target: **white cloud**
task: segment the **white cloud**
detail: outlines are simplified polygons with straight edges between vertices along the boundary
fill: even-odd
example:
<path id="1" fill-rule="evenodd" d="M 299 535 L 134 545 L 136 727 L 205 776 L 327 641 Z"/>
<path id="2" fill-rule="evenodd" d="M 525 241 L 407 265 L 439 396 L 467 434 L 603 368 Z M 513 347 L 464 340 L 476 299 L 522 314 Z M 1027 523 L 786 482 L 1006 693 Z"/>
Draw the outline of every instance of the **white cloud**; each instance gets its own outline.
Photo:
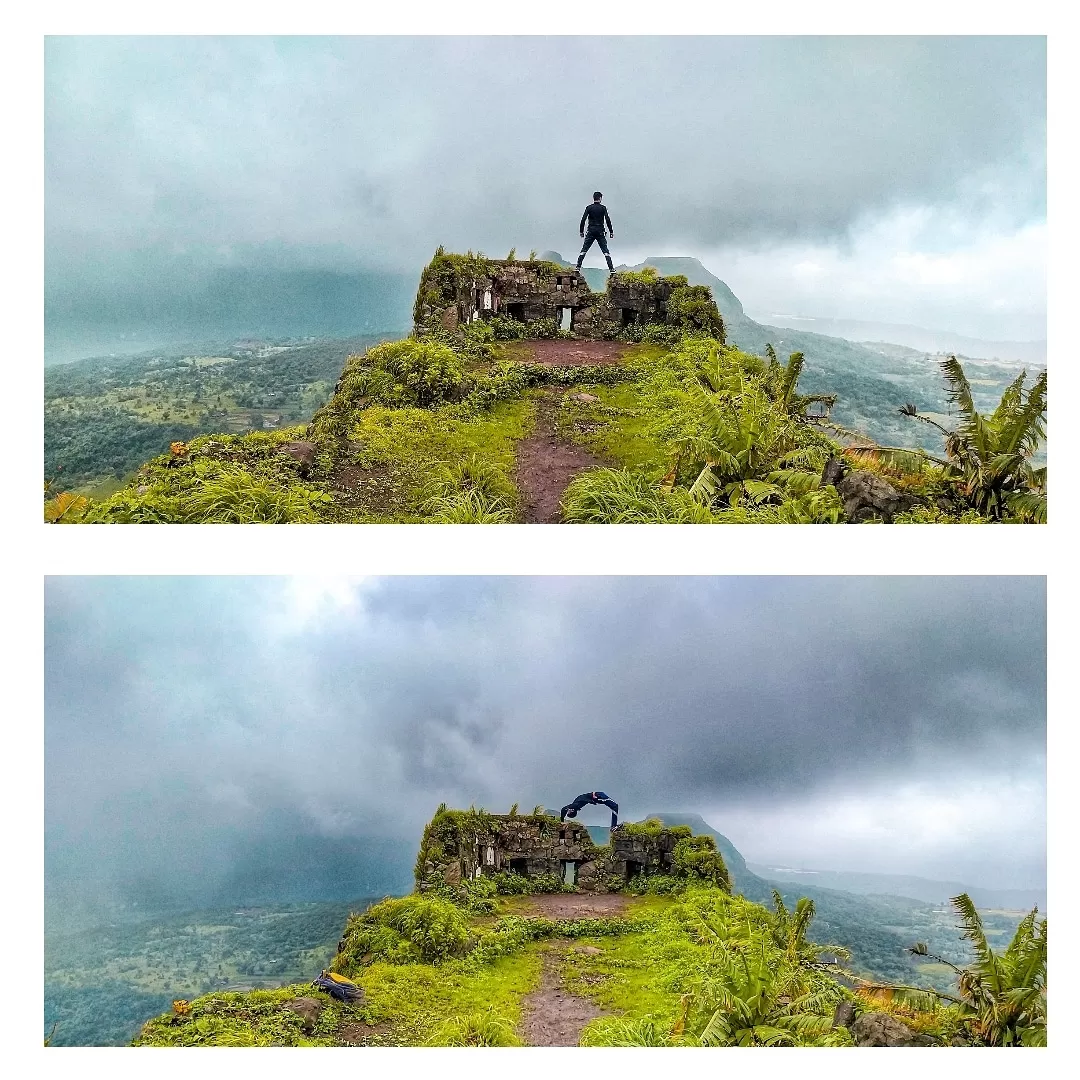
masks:
<path id="1" fill-rule="evenodd" d="M 801 315 L 910 323 L 982 337 L 1023 340 L 1045 337 L 1048 233 L 1045 219 L 1019 226 L 991 220 L 975 224 L 959 221 L 954 210 L 906 209 L 853 225 L 847 244 L 785 245 L 745 249 L 724 249 L 704 254 L 701 260 L 730 285 L 752 316 L 766 321 L 772 314 Z"/>
<path id="2" fill-rule="evenodd" d="M 1040 776 L 1046 760 L 1033 757 L 1026 772 L 1005 771 L 896 781 L 853 780 L 852 785 L 781 803 L 720 806 L 703 814 L 729 837 L 749 860 L 777 866 L 893 873 L 909 873 L 952 878 L 973 876 L 972 885 L 992 881 L 1007 888 L 1035 883 L 1046 842 L 1046 791 Z M 1031 863 L 1016 864 L 1016 852 L 1030 853 Z"/>
<path id="3" fill-rule="evenodd" d="M 282 610 L 273 618 L 274 626 L 282 633 L 299 633 L 336 616 L 353 612 L 358 607 L 366 578 L 361 577 L 326 576 L 301 576 L 282 579 Z"/>

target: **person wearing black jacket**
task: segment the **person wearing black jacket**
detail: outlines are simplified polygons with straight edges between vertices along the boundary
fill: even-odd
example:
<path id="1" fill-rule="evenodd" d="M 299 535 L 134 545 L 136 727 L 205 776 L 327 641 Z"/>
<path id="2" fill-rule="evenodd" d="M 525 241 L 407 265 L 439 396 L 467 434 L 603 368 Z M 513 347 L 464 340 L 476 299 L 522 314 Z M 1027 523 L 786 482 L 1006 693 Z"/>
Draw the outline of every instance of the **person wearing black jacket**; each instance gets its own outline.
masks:
<path id="1" fill-rule="evenodd" d="M 571 803 L 563 807 L 561 811 L 560 821 L 564 821 L 568 817 L 575 817 L 580 809 L 587 805 L 595 805 L 602 804 L 608 806 L 612 810 L 611 823 L 611 828 L 615 828 L 618 823 L 618 805 L 602 791 L 581 794 Z"/>
<path id="2" fill-rule="evenodd" d="M 579 234 L 585 240 L 577 260 L 576 270 L 580 271 L 585 255 L 594 242 L 598 243 L 605 257 L 610 274 L 614 274 L 614 268 L 606 240 L 605 229 L 614 237 L 613 227 L 607 208 L 602 202 L 602 193 L 598 191 L 593 193 L 593 202 L 585 208 L 579 224 Z"/>

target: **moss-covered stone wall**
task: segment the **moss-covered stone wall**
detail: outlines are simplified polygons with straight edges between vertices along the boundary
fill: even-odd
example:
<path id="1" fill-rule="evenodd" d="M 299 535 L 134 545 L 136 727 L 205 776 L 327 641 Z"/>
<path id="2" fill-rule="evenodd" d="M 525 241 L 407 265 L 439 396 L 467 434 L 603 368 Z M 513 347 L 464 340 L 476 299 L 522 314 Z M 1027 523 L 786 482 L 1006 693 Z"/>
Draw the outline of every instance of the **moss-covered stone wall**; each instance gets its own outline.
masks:
<path id="1" fill-rule="evenodd" d="M 691 832 L 686 826 L 664 827 L 658 822 L 621 825 L 612 830 L 609 845 L 596 846 L 585 826 L 573 821 L 562 822 L 545 813 L 497 815 L 480 810 L 459 811 L 441 807 L 424 831 L 416 866 L 416 882 L 419 891 L 455 885 L 465 879 L 511 872 L 529 878 L 555 874 L 584 891 L 612 891 L 634 877 L 673 873 L 676 869 L 673 854 L 679 840 Z M 567 863 L 573 863 L 573 871 L 567 875 Z"/>
<path id="2" fill-rule="evenodd" d="M 414 306 L 414 331 L 419 335 L 455 330 L 473 321 L 498 317 L 511 318 L 526 324 L 548 320 L 566 329 L 565 311 L 569 309 L 569 334 L 582 339 L 612 338 L 631 325 L 658 324 L 684 325 L 690 313 L 700 328 L 723 335 L 723 323 L 707 286 L 688 286 L 685 277 L 663 277 L 651 272 L 628 272 L 613 274 L 604 293 L 593 293 L 584 277 L 574 269 L 544 260 L 491 259 L 471 253 L 455 254 L 439 250 L 423 272 Z"/>

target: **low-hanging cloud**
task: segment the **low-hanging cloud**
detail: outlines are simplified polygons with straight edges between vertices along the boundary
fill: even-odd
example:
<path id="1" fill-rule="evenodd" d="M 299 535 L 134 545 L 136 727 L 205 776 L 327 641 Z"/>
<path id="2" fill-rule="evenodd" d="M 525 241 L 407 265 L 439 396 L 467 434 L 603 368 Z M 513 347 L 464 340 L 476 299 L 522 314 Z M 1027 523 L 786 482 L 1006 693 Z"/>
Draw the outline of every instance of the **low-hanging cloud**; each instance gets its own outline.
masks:
<path id="1" fill-rule="evenodd" d="M 920 207 L 948 208 L 965 222 L 1011 233 L 1045 218 L 1045 40 L 1041 38 L 905 37 L 87 38 L 49 38 L 46 53 L 46 237 L 49 295 L 140 289 L 147 282 L 203 274 L 212 266 L 382 267 L 413 272 L 438 244 L 500 255 L 512 246 L 571 248 L 581 207 L 597 186 L 612 206 L 621 252 L 640 255 L 744 251 L 827 243 L 842 252 L 866 223 Z"/>
<path id="2" fill-rule="evenodd" d="M 1042 578 L 989 578 L 392 578 L 334 586 L 276 579 L 50 579 L 47 595 L 47 834 L 52 855 L 121 879 L 136 865 L 142 877 L 189 883 L 227 877 L 236 860 L 262 850 L 270 863 L 301 835 L 344 844 L 391 837 L 410 847 L 436 805 L 558 805 L 585 789 L 612 791 L 631 816 L 665 809 L 719 812 L 714 824 L 804 817 L 811 806 L 831 821 L 844 799 L 880 803 L 920 788 L 951 808 L 934 837 L 933 867 L 957 852 L 991 884 L 1012 860 L 1038 866 L 1045 752 L 1045 593 Z M 983 798 L 969 802 L 964 792 L 979 782 L 1010 784 L 1028 794 L 1008 851 L 990 841 Z M 751 858 L 777 851 L 776 836 L 747 835 L 739 826 L 732 835 Z M 855 865 L 869 858 L 853 818 L 847 846 Z M 844 829 L 830 828 L 830 853 L 844 852 Z M 909 871 L 920 866 L 917 849 L 898 854 Z"/>

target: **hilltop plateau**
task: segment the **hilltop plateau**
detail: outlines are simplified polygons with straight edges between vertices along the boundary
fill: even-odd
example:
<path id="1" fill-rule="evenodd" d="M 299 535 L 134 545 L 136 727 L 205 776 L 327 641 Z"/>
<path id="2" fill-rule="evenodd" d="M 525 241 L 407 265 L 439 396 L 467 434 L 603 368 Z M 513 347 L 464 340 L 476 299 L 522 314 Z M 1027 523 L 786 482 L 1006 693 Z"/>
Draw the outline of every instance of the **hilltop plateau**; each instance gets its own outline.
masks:
<path id="1" fill-rule="evenodd" d="M 414 335 L 348 356 L 333 392 L 308 423 L 288 426 L 287 397 L 294 418 L 320 384 L 297 379 L 271 400 L 252 391 L 232 405 L 259 410 L 260 431 L 178 438 L 115 494 L 90 500 L 53 480 L 45 517 L 53 521 L 115 522 L 770 523 L 1043 521 L 1046 515 L 1044 440 L 1046 376 L 985 365 L 969 369 L 953 358 L 933 363 L 802 332 L 763 327 L 746 317 L 736 296 L 693 260 L 668 260 L 612 275 L 601 292 L 562 261 L 453 255 L 440 251 L 423 273 L 414 307 Z M 196 359 L 178 368 L 209 383 L 232 365 Z M 53 424 L 77 423 L 81 406 L 60 394 Z M 159 424 L 193 419 L 178 405 L 151 417 Z"/>

